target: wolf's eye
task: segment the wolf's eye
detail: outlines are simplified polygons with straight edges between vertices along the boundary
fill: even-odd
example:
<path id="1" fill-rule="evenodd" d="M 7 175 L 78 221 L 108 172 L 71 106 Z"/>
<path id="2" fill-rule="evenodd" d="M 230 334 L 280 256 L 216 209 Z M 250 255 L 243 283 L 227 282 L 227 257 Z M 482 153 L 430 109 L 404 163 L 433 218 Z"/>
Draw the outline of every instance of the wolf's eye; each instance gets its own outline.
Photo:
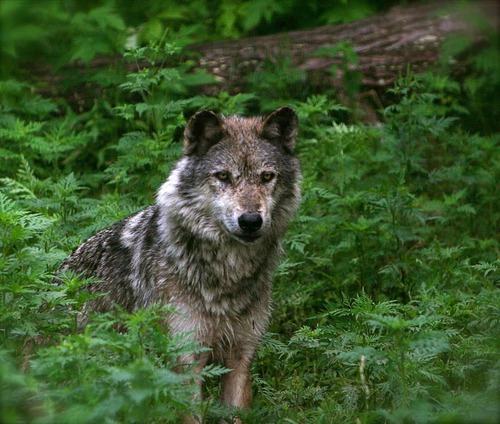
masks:
<path id="1" fill-rule="evenodd" d="M 214 174 L 214 175 L 217 179 L 223 182 L 228 182 L 230 178 L 230 173 L 227 171 L 219 171 Z"/>
<path id="2" fill-rule="evenodd" d="M 272 172 L 268 171 L 264 171 L 261 175 L 261 178 L 262 182 L 266 183 L 271 181 L 275 176 L 276 175 Z"/>

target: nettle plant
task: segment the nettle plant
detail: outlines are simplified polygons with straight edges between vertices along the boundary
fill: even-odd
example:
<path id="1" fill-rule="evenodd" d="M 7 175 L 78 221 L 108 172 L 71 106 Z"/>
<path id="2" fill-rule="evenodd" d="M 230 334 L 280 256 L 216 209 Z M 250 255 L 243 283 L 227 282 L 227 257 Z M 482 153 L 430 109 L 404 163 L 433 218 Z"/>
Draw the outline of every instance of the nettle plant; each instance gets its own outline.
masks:
<path id="1" fill-rule="evenodd" d="M 3 165 L 0 192 L 0 289 L 1 355 L 5 362 L 2 384 L 0 421 L 5 422 L 33 421 L 40 422 L 175 422 L 183 415 L 192 411 L 203 416 L 227 416 L 229 412 L 212 402 L 201 403 L 194 400 L 191 382 L 196 378 L 208 379 L 226 372 L 221 367 L 209 367 L 196 377 L 186 373 L 181 377 L 174 371 L 179 355 L 200 349 L 180 338 L 171 340 L 160 325 L 163 312 L 157 308 L 130 315 L 120 313 L 99 317 L 80 334 L 76 333 L 76 314 L 89 297 L 83 287 L 93 283 L 74 275 L 61 275 L 59 284 L 53 284 L 53 274 L 66 255 L 85 238 L 145 205 L 167 173 L 168 168 L 181 152 L 174 133 L 184 125 L 183 112 L 189 110 L 188 87 L 207 79 L 202 75 L 190 75 L 187 68 L 165 68 L 157 62 L 157 57 L 177 53 L 177 47 L 164 43 L 162 47 L 152 46 L 138 49 L 127 55 L 138 63 L 145 61 L 149 65 L 129 75 L 121 87 L 130 100 L 112 110 L 107 104 L 107 119 L 98 107 L 82 115 L 93 117 L 90 123 L 83 123 L 84 118 L 69 111 L 62 117 L 58 106 L 33 94 L 25 84 L 10 82 L 1 86 L 11 101 L 4 104 L 0 118 L 1 146 L 9 161 Z M 97 162 L 90 175 L 80 175 L 86 168 L 72 152 L 76 151 L 85 156 L 97 147 Z M 124 121 L 128 131 L 114 145 L 107 137 L 118 119 Z M 227 107 L 242 108 L 247 99 L 239 95 Z M 205 101 L 212 104 L 225 102 L 223 96 Z M 193 104 L 203 104 L 205 97 L 192 98 Z M 103 172 L 103 163 L 110 164 Z"/>
<path id="2" fill-rule="evenodd" d="M 243 422 L 496 423 L 499 364 L 498 218 L 499 136 L 467 133 L 462 127 L 463 104 L 443 102 L 443 92 L 459 96 L 457 85 L 435 77 L 406 76 L 394 86 L 395 104 L 384 111 L 380 128 L 342 123 L 347 110 L 326 94 L 290 101 L 300 117 L 301 133 L 298 146 L 304 172 L 302 207 L 286 239 L 287 255 L 275 279 L 273 321 L 254 365 L 255 407 L 241 415 Z M 0 82 L 0 154 L 7 160 L 0 161 L 0 422 L 173 422 L 187 411 L 196 411 L 210 422 L 229 414 L 214 402 L 193 403 L 191 386 L 173 372 L 177 355 L 198 348 L 180 340 L 171 340 L 160 327 L 161 308 L 99 317 L 79 335 L 75 332 L 76 311 L 89 298 L 81 286 L 93 283 L 72 275 L 62 275 L 62 284 L 51 285 L 53 274 L 64 257 L 85 238 L 149 203 L 174 160 L 180 155 L 180 138 L 185 115 L 206 108 L 229 114 L 247 112 L 291 96 L 288 84 L 278 84 L 269 97 L 248 93 L 207 97 L 193 91 L 208 77 L 191 72 L 188 63 L 173 62 L 179 48 L 166 37 L 161 43 L 128 52 L 127 58 L 136 67 L 121 83 L 118 106 L 108 99 L 77 115 L 64 105 L 36 96 L 29 85 L 13 81 Z M 226 371 L 210 367 L 199 377 L 209 379 Z M 26 340 L 44 341 L 32 345 L 30 358 L 26 357 Z M 208 386 L 212 399 L 217 398 L 216 388 Z M 271 73 L 261 77 L 270 85 Z"/>
<path id="3" fill-rule="evenodd" d="M 179 158 L 181 153 L 181 134 L 186 121 L 186 115 L 200 109 L 211 109 L 228 114 L 243 113 L 246 109 L 246 104 L 254 98 L 252 94 L 231 96 L 224 92 L 219 93 L 218 97 L 210 97 L 198 94 L 193 96 L 199 86 L 209 83 L 216 83 L 216 79 L 201 72 L 192 72 L 190 61 L 183 62 L 176 66 L 168 66 L 172 62 L 177 62 L 181 47 L 168 37 L 169 33 L 165 32 L 161 42 L 130 50 L 123 55 L 135 68 L 135 72 L 127 74 L 126 81 L 118 87 L 128 94 L 129 99 L 137 99 L 114 107 L 116 116 L 123 119 L 127 130 L 120 138 L 114 149 L 117 156 L 116 160 L 105 170 L 111 177 L 110 185 L 117 187 L 134 186 L 141 201 L 150 201 L 157 189 L 164 180 L 175 160 Z"/>
<path id="4" fill-rule="evenodd" d="M 499 171 L 493 152 L 498 156 L 498 136 L 468 135 L 440 103 L 433 78 L 408 75 L 395 85 L 393 92 L 398 102 L 386 110 L 382 129 L 335 123 L 334 105 L 329 108 L 325 98 L 315 97 L 297 106 L 303 130 L 299 144 L 304 170 L 304 197 L 300 214 L 288 238 L 289 254 L 275 285 L 275 309 L 271 331 L 260 354 L 258 386 L 263 396 L 276 414 L 294 422 L 360 422 L 369 423 L 466 422 L 470 419 L 494 424 L 498 411 L 494 400 L 498 385 L 498 328 L 490 325 L 498 320 L 498 240 L 485 226 L 497 227 L 498 209 L 493 212 L 494 181 Z M 484 319 L 474 318 L 481 309 Z"/>

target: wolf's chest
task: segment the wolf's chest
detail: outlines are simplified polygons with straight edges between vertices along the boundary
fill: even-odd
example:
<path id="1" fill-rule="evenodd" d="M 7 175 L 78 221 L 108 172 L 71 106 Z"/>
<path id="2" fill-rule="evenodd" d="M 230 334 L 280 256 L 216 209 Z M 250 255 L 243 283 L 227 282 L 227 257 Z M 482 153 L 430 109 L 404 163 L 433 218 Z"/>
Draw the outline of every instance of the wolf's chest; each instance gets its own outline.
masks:
<path id="1" fill-rule="evenodd" d="M 259 285 L 270 283 L 269 262 L 269 257 L 258 252 L 249 252 L 240 248 L 232 249 L 226 246 L 215 248 L 212 246 L 201 243 L 180 249 L 170 245 L 162 268 L 162 272 L 166 278 L 171 280 L 172 289 L 176 295 L 189 298 L 189 303 L 199 303 L 206 306 L 208 312 L 221 314 L 227 312 L 238 312 L 247 305 L 253 296 L 258 295 Z"/>
<path id="2" fill-rule="evenodd" d="M 235 316 L 240 317 L 248 313 L 252 306 L 261 295 L 265 285 L 270 284 L 263 269 L 246 259 L 237 257 L 229 252 L 224 258 L 218 257 L 193 264 L 184 270 L 184 274 L 178 282 L 182 287 L 182 291 L 190 297 L 190 304 L 201 312 L 205 314 L 231 317 Z"/>
<path id="3" fill-rule="evenodd" d="M 219 252 L 205 252 L 194 257 L 188 256 L 177 258 L 175 269 L 176 278 L 171 282 L 169 302 L 180 312 L 170 318 L 170 328 L 175 333 L 191 332 L 202 344 L 211 347 L 232 344 L 242 337 L 256 343 L 264 331 L 269 317 L 270 281 L 266 267 L 252 259 L 251 255 L 243 256 L 231 251 Z"/>
<path id="4" fill-rule="evenodd" d="M 183 334 L 193 338 L 202 345 L 212 349 L 215 356 L 236 346 L 244 346 L 253 351 L 264 333 L 268 323 L 269 315 L 269 298 L 265 294 L 250 308 L 246 308 L 243 314 L 234 313 L 234 307 L 230 304 L 224 305 L 218 302 L 210 301 L 202 306 L 198 303 L 175 303 L 177 313 L 170 315 L 168 322 L 170 331 L 174 334 Z"/>

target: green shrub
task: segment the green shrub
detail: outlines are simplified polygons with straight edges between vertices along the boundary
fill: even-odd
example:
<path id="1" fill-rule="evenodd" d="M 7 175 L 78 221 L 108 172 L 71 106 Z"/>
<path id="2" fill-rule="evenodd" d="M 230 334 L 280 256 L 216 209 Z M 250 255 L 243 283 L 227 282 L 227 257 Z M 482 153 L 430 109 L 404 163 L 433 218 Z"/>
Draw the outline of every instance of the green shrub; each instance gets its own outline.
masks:
<path id="1" fill-rule="evenodd" d="M 81 288 L 90 283 L 72 275 L 61 276 L 61 284 L 53 284 L 53 275 L 64 257 L 87 237 L 151 202 L 155 191 L 181 153 L 180 136 L 186 115 L 205 107 L 227 113 L 263 112 L 283 101 L 293 104 L 299 114 L 301 131 L 298 147 L 304 168 L 303 203 L 286 239 L 287 255 L 279 269 L 274 288 L 274 308 L 270 329 L 253 365 L 255 408 L 240 413 L 244 422 L 463 423 L 497 423 L 500 370 L 498 224 L 499 137 L 474 99 L 449 77 L 408 75 L 398 81 L 391 94 L 396 102 L 382 113 L 382 125 L 374 127 L 342 122 L 348 111 L 328 94 L 309 95 L 306 88 L 295 98 L 292 91 L 301 75 L 289 75 L 285 61 L 255 78 L 262 91 L 209 97 L 194 92 L 208 77 L 191 72 L 188 62 L 165 68 L 156 59 L 177 53 L 176 34 L 165 33 L 161 43 L 129 51 L 126 57 L 137 67 L 126 76 L 116 75 L 120 89 L 79 114 L 62 102 L 39 97 L 28 83 L 12 80 L 0 82 L 0 313 L 0 421 L 7 423 L 170 422 L 193 410 L 212 422 L 231 413 L 217 404 L 216 383 L 208 385 L 209 401 L 192 401 L 193 378 L 211 380 L 226 371 L 216 367 L 206 369 L 201 376 L 175 374 L 177 355 L 200 349 L 184 340 L 168 338 L 160 324 L 164 308 L 99 316 L 80 334 L 76 330 L 77 311 L 90 296 Z M 489 124 L 470 134 L 470 112 Z M 273 85 L 276 72 L 284 77 Z M 138 66 L 149 61 L 149 69 Z"/>

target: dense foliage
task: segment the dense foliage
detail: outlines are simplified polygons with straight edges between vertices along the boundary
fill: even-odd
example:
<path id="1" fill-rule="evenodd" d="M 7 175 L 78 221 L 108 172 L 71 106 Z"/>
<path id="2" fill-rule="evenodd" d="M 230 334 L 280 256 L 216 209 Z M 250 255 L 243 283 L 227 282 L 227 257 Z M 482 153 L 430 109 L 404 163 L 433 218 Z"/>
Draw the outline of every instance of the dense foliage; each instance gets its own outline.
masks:
<path id="1" fill-rule="evenodd" d="M 174 373 L 177 355 L 200 348 L 179 339 L 171 340 L 159 324 L 168 307 L 96 317 L 82 334 L 75 331 L 76 313 L 90 295 L 80 288 L 88 282 L 66 274 L 61 285 L 51 285 L 52 275 L 66 255 L 88 236 L 152 202 L 155 191 L 180 153 L 180 136 L 186 115 L 203 107 L 229 114 L 266 113 L 278 104 L 291 104 L 299 113 L 301 132 L 298 144 L 304 172 L 302 206 L 287 238 L 287 255 L 275 278 L 273 319 L 253 368 L 255 407 L 240 414 L 245 423 L 497 423 L 500 385 L 500 315 L 498 222 L 500 215 L 497 189 L 500 175 L 498 122 L 487 112 L 500 85 L 495 64 L 496 51 L 486 50 L 471 59 L 471 76 L 460 83 L 443 74 L 403 76 L 390 93 L 396 102 L 381 112 L 381 126 L 364 126 L 330 92 L 294 96 L 293 70 L 271 68 L 251 81 L 252 91 L 233 96 L 223 92 L 214 97 L 199 95 L 197 88 L 208 76 L 191 73 L 186 62 L 175 67 L 159 66 L 160 59 L 180 52 L 182 33 L 198 27 L 180 25 L 145 46 L 126 51 L 125 58 L 137 66 L 135 72 L 99 76 L 111 92 L 88 110 L 74 111 L 64 101 L 38 96 L 36 83 L 6 77 L 0 84 L 0 421 L 4 423 L 133 423 L 174 422 L 187 411 L 197 411 L 211 422 L 232 413 L 217 404 L 216 378 L 226 371 L 218 366 L 205 369 L 201 376 Z M 59 61 L 87 59 L 125 41 L 129 19 L 140 14 L 94 0 L 69 21 L 56 1 L 45 12 L 45 19 L 60 26 L 32 27 L 38 43 L 48 42 L 72 26 L 76 29 L 54 56 Z M 261 10 L 261 15 L 231 24 L 233 32 L 254 29 L 264 21 L 277 20 L 285 3 L 298 8 L 299 1 L 273 2 L 265 14 L 260 8 L 265 2 L 215 2 L 218 11 L 230 7 Z M 212 14 L 207 2 L 195 2 L 200 8 L 173 1 L 174 7 L 157 10 L 163 24 L 190 14 Z M 192 399 L 193 386 L 184 384 L 186 375 L 208 381 L 208 400 L 198 404 Z M 89 27 L 97 25 L 95 44 L 83 44 Z M 353 10 L 361 13 L 369 2 L 359 1 Z M 67 1 L 66 8 L 79 8 L 78 2 Z M 10 14 L 19 10 L 3 4 Z M 448 53 L 458 51 L 450 41 Z M 2 72 L 14 75 L 7 65 Z M 23 33 L 28 44 L 30 33 Z"/>

